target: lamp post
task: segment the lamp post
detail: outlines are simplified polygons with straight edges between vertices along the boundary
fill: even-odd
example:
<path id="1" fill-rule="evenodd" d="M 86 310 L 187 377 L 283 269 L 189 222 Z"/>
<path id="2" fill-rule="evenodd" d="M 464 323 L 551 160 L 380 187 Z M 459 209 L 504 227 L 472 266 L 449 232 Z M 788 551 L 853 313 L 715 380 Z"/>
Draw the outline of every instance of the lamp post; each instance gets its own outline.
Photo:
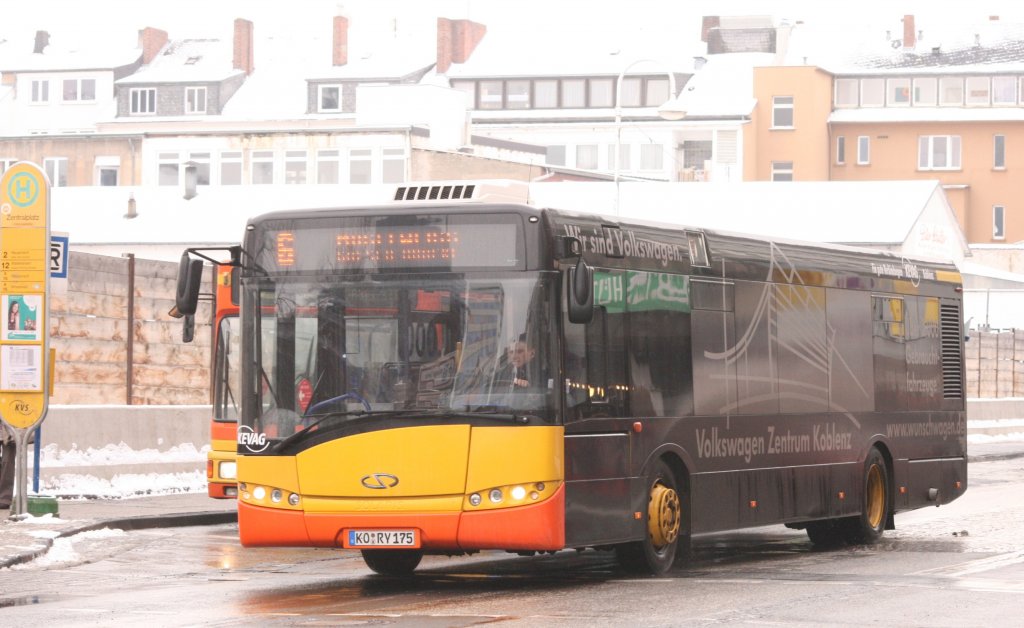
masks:
<path id="1" fill-rule="evenodd" d="M 619 214 L 619 185 L 622 143 L 621 138 L 623 126 L 622 121 L 622 82 L 628 72 L 635 66 L 641 63 L 660 63 L 653 59 L 637 59 L 623 68 L 616 80 L 615 102 L 616 148 L 614 157 L 613 176 L 615 187 L 615 204 L 616 214 Z M 669 80 L 669 99 L 658 108 L 658 114 L 663 120 L 673 121 L 682 120 L 687 113 L 679 104 L 676 92 L 674 73 L 669 69 L 665 72 Z"/>

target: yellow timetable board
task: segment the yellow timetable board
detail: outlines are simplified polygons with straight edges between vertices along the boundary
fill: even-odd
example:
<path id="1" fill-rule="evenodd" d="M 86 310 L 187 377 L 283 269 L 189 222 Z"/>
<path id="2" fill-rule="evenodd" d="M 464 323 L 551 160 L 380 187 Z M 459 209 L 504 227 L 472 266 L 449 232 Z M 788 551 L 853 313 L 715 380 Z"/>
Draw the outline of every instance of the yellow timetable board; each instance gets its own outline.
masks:
<path id="1" fill-rule="evenodd" d="M 23 429 L 31 428 L 45 416 L 49 392 L 44 384 L 49 366 L 48 327 L 49 229 L 49 183 L 43 171 L 35 164 L 20 162 L 8 169 L 0 180 L 0 310 L 5 315 L 0 327 L 0 418 L 11 427 Z"/>

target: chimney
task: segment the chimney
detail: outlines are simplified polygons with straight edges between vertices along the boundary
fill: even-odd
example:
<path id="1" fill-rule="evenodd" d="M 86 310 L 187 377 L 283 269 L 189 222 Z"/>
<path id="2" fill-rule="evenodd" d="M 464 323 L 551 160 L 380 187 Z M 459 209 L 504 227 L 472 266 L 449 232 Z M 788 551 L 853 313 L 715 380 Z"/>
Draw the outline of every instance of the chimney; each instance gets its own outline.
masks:
<path id="1" fill-rule="evenodd" d="M 332 58 L 332 64 L 335 66 L 342 66 L 347 64 L 348 52 L 348 33 L 349 23 L 348 18 L 341 16 L 334 16 L 333 21 Z"/>
<path id="2" fill-rule="evenodd" d="M 467 61 L 475 48 L 486 34 L 486 26 L 472 21 L 463 19 L 451 20 L 444 18 L 437 18 L 437 73 L 445 74 L 453 63 L 463 63 Z"/>
<path id="3" fill-rule="evenodd" d="M 36 54 L 41 54 L 49 44 L 49 35 L 47 31 L 40 30 L 36 32 L 33 53 Z"/>
<path id="4" fill-rule="evenodd" d="M 142 50 L 142 63 L 145 65 L 151 63 L 160 51 L 168 42 L 168 34 L 162 30 L 150 27 L 147 27 L 139 31 L 139 46 Z"/>
<path id="5" fill-rule="evenodd" d="M 910 14 L 904 16 L 903 21 L 904 32 L 903 41 L 903 49 L 914 49 L 916 46 L 916 36 L 917 32 L 915 28 L 915 22 L 914 15 Z"/>
<path id="6" fill-rule="evenodd" d="M 233 68 L 244 71 L 249 76 L 254 70 L 253 43 L 253 22 L 238 17 L 234 23 L 233 56 Z"/>
<path id="7" fill-rule="evenodd" d="M 709 31 L 714 28 L 718 28 L 720 25 L 720 16 L 703 16 L 702 20 L 701 41 L 707 43 Z"/>

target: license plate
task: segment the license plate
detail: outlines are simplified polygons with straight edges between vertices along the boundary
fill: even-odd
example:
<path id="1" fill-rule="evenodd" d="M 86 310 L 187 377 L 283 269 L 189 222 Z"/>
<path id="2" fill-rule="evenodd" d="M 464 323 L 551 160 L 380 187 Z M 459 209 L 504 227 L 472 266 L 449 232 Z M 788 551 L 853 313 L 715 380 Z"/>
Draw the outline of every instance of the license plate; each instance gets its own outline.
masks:
<path id="1" fill-rule="evenodd" d="M 421 545 L 417 529 L 378 529 L 374 530 L 354 529 L 345 530 L 343 547 L 348 548 L 379 547 L 396 547 L 417 548 Z"/>

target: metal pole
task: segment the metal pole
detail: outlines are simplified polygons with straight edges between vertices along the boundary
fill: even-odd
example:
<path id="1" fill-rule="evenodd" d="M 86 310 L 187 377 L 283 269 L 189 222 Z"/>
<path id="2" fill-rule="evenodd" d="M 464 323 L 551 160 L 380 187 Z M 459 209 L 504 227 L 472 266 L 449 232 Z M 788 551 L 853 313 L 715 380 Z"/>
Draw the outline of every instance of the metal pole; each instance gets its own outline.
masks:
<path id="1" fill-rule="evenodd" d="M 127 325 L 126 341 L 127 345 L 126 350 L 126 405 L 132 405 L 133 391 L 133 364 L 134 334 L 134 296 L 135 274 L 135 257 L 133 253 L 127 253 L 128 264 Z"/>
<path id="2" fill-rule="evenodd" d="M 15 436 L 15 461 L 14 496 L 11 504 L 10 515 L 20 515 L 28 512 L 27 505 L 27 448 L 29 429 L 13 429 Z"/>
<path id="3" fill-rule="evenodd" d="M 615 101 L 616 148 L 613 162 L 613 179 L 615 190 L 615 207 L 616 215 L 620 215 L 620 189 L 619 182 L 622 145 L 621 141 L 622 129 L 622 106 L 621 102 L 622 82 L 627 72 L 635 66 L 641 63 L 660 63 L 656 60 L 644 58 L 634 61 L 623 68 L 616 80 Z M 669 100 L 676 99 L 675 78 L 670 68 L 666 73 L 669 80 Z"/>
<path id="4" fill-rule="evenodd" d="M 35 431 L 33 462 L 33 493 L 38 495 L 39 491 L 40 465 L 41 432 L 41 425 L 35 428 L 34 433 Z"/>

